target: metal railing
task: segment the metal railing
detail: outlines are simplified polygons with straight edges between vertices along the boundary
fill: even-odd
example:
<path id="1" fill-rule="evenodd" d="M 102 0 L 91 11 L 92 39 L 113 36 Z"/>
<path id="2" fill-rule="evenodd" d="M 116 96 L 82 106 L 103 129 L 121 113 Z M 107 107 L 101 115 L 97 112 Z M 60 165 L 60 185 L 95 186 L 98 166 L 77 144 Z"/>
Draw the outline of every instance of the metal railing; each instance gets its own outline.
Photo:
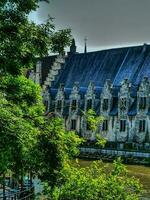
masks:
<path id="1" fill-rule="evenodd" d="M 1 189 L 0 194 L 0 200 L 29 200 L 33 199 L 34 193 L 34 186 L 26 186 L 28 187 L 24 187 L 23 191 L 21 188 L 11 189 L 13 188 L 6 188 L 4 193 Z"/>

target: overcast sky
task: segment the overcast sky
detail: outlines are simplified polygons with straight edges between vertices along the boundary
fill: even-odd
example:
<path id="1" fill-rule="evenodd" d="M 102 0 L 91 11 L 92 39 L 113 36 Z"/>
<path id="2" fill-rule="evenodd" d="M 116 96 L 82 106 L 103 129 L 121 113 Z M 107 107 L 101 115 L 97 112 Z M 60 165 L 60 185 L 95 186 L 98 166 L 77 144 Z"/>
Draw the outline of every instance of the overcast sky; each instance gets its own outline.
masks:
<path id="1" fill-rule="evenodd" d="M 84 48 L 84 41 L 85 35 L 88 39 L 87 43 L 88 51 L 91 51 L 109 48 L 121 46 L 128 46 L 146 43 L 150 43 L 150 0 L 50 0 L 51 4 L 44 3 L 40 3 L 40 7 L 37 12 L 32 14 L 31 18 L 38 22 L 42 22 L 47 19 L 48 15 L 49 15 L 55 18 L 54 22 L 56 25 L 57 29 L 68 28 L 68 27 L 72 29 L 72 33 L 76 41 L 78 51 L 82 52 Z"/>

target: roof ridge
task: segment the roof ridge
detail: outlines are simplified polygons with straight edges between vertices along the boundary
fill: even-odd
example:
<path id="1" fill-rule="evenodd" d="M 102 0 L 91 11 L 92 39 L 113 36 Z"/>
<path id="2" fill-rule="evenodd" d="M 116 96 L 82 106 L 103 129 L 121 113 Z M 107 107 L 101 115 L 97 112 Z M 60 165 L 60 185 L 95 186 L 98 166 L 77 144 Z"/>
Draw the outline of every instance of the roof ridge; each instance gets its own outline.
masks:
<path id="1" fill-rule="evenodd" d="M 145 44 L 130 46 L 124 46 L 116 47 L 112 47 L 105 49 L 104 49 L 93 51 L 88 52 L 86 53 L 87 54 L 83 53 L 84 52 L 75 54 L 73 55 L 82 55 L 83 54 L 84 55 L 85 54 L 85 55 L 94 53 L 99 52 L 107 51 L 116 50 L 127 49 L 125 48 L 129 49 L 134 48 L 140 47 L 139 48 L 144 46 L 145 45 L 149 46 L 150 48 L 150 44 L 149 44 L 143 43 Z"/>

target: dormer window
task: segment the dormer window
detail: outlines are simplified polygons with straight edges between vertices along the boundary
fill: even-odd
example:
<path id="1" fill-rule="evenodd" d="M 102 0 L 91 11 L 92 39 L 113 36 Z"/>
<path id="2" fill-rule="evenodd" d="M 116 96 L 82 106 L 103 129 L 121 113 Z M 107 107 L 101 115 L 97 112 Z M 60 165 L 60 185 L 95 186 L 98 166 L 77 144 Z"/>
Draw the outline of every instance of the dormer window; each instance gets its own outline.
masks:
<path id="1" fill-rule="evenodd" d="M 146 107 L 146 97 L 140 97 L 139 102 L 139 109 L 145 109 Z"/>
<path id="2" fill-rule="evenodd" d="M 92 99 L 88 99 L 87 102 L 87 110 L 91 109 L 92 107 Z"/>
<path id="3" fill-rule="evenodd" d="M 62 100 L 57 100 L 57 106 L 56 107 L 57 111 L 61 111 L 62 105 Z"/>
<path id="4" fill-rule="evenodd" d="M 120 109 L 121 111 L 125 111 L 126 109 L 127 103 L 126 98 L 120 98 Z"/>
<path id="5" fill-rule="evenodd" d="M 77 104 L 77 100 L 72 100 L 72 110 L 76 110 Z"/>
<path id="6" fill-rule="evenodd" d="M 107 111 L 108 109 L 108 99 L 103 99 L 103 111 Z"/>
<path id="7" fill-rule="evenodd" d="M 145 132 L 145 127 L 146 123 L 145 120 L 140 120 L 139 123 L 139 132 Z"/>
<path id="8" fill-rule="evenodd" d="M 120 120 L 120 132 L 125 132 L 126 130 L 126 120 Z"/>

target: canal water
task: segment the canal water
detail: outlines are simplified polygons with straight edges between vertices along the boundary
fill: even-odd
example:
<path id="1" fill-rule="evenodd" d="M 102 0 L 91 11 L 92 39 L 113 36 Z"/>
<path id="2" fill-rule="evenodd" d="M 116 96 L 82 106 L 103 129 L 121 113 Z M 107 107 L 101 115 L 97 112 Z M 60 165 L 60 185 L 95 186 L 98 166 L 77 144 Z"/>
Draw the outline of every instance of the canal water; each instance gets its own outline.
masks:
<path id="1" fill-rule="evenodd" d="M 129 176 L 133 176 L 139 179 L 140 181 L 143 185 L 145 190 L 147 191 L 145 195 L 144 193 L 144 197 L 146 197 L 146 199 L 150 199 L 150 167 L 145 166 L 141 165 L 126 165 L 129 175 Z M 80 166 L 83 167 L 89 166 L 93 161 L 79 159 Z M 113 163 L 106 163 L 111 166 L 109 167 L 112 168 Z"/>

